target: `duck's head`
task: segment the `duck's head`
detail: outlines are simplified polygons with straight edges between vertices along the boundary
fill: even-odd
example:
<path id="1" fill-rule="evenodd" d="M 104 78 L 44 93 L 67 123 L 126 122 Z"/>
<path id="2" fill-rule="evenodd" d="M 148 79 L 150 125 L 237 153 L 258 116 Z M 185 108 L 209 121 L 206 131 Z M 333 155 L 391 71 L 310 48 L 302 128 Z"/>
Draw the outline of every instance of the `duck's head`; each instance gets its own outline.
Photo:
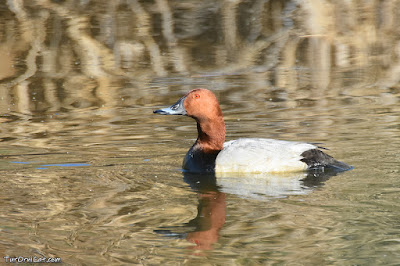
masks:
<path id="1" fill-rule="evenodd" d="M 222 117 L 222 112 L 219 105 L 218 101 L 214 93 L 209 90 L 205 89 L 195 89 L 190 91 L 184 96 L 180 98 L 177 102 L 169 107 L 153 111 L 153 113 L 167 115 L 186 115 L 192 117 L 198 121 L 211 120 L 215 118 Z"/>

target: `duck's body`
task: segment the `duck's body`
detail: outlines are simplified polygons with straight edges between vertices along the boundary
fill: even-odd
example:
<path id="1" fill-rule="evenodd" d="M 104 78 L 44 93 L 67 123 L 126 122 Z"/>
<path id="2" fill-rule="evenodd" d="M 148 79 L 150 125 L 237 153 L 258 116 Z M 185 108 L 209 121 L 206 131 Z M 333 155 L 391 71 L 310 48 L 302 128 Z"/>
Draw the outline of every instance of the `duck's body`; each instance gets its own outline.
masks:
<path id="1" fill-rule="evenodd" d="M 226 142 L 224 148 L 217 156 L 216 161 L 215 172 L 221 172 L 225 173 L 230 172 L 265 173 L 281 173 L 301 171 L 318 168 L 327 167 L 340 171 L 349 170 L 350 166 L 337 160 L 321 151 L 318 146 L 309 143 L 259 138 L 245 138 Z"/>
<path id="2" fill-rule="evenodd" d="M 259 138 L 246 138 L 230 141 L 225 143 L 225 125 L 221 110 L 215 96 L 211 91 L 204 89 L 196 89 L 191 91 L 170 107 L 154 111 L 154 113 L 165 114 L 169 114 L 186 115 L 194 118 L 197 122 L 198 136 L 197 140 L 187 153 L 183 162 L 183 169 L 189 172 L 199 173 L 280 173 L 302 171 L 309 169 L 320 168 L 332 168 L 339 171 L 344 171 L 352 168 L 348 165 L 338 161 L 323 152 L 316 146 L 312 144 L 301 142 L 279 140 Z"/>
<path id="3" fill-rule="evenodd" d="M 300 160 L 304 158 L 300 155 L 307 150 L 316 149 L 317 147 L 311 144 L 305 143 L 270 139 L 256 138 L 245 138 L 231 141 L 225 143 L 224 148 L 219 154 L 216 159 L 216 163 L 215 172 L 246 172 L 259 173 L 266 172 L 271 173 L 288 172 L 303 171 L 307 169 L 308 165 Z"/>

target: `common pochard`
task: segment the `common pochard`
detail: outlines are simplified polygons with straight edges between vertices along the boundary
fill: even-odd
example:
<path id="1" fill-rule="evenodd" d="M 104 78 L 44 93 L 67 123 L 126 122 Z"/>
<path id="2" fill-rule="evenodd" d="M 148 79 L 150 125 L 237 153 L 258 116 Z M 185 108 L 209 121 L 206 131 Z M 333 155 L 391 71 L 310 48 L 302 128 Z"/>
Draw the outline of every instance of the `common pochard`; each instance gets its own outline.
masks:
<path id="1" fill-rule="evenodd" d="M 155 110 L 153 113 L 167 115 L 185 115 L 194 118 L 197 124 L 198 137 L 194 144 L 189 150 L 186 155 L 183 162 L 183 169 L 189 172 L 199 173 L 283 173 L 309 170 L 310 169 L 318 169 L 323 170 L 327 168 L 339 171 L 345 171 L 351 169 L 352 167 L 342 162 L 336 160 L 332 157 L 321 151 L 319 147 L 309 143 L 260 138 L 242 138 L 224 143 L 226 130 L 223 115 L 216 97 L 210 90 L 204 89 L 195 89 L 190 91 L 171 106 L 163 109 Z"/>

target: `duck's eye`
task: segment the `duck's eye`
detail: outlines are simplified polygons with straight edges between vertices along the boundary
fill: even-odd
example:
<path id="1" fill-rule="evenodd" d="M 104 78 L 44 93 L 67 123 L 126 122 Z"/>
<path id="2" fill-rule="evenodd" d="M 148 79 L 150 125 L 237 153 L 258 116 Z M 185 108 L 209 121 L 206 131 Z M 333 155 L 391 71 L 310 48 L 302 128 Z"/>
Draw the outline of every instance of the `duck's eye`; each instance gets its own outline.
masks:
<path id="1" fill-rule="evenodd" d="M 200 98 L 200 95 L 199 94 L 195 94 L 195 98 L 198 99 Z"/>

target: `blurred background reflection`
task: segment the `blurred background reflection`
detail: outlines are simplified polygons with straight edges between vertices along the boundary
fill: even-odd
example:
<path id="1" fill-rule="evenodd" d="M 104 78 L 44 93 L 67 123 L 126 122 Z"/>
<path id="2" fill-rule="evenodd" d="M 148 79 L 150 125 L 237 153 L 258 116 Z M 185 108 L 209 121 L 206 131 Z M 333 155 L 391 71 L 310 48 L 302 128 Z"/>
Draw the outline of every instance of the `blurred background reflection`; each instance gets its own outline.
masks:
<path id="1" fill-rule="evenodd" d="M 172 264 L 216 264 L 255 265 L 297 263 L 311 265 L 396 265 L 400 255 L 399 227 L 400 99 L 400 2 L 393 0 L 352 1 L 276 0 L 167 1 L 109 0 L 8 0 L 0 2 L 0 169 L 0 197 L 0 256 L 33 256 L 60 257 L 67 265 Z M 200 190 L 181 173 L 181 160 L 196 136 L 196 126 L 193 120 L 183 117 L 154 116 L 151 110 L 172 104 L 187 91 L 198 87 L 205 87 L 214 91 L 220 101 L 227 125 L 227 140 L 242 137 L 262 137 L 323 143 L 331 155 L 354 166 L 354 170 L 329 178 L 317 179 L 301 174 L 286 178 L 251 176 L 219 178 L 211 190 Z M 184 237 L 167 237 L 178 228 Z"/>

